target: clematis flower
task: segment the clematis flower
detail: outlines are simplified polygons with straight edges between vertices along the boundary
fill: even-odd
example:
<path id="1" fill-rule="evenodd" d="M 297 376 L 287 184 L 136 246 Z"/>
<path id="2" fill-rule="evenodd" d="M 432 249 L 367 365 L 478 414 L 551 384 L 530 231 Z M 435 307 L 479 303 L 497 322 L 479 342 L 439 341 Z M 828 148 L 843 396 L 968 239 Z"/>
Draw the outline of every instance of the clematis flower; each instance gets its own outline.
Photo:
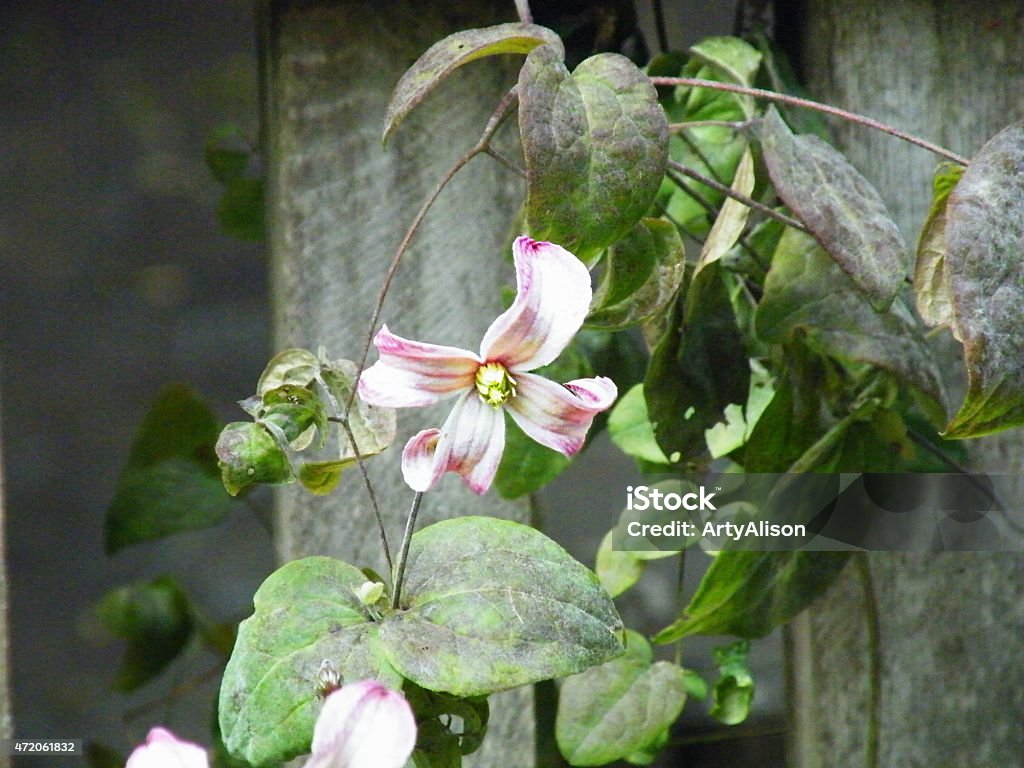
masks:
<path id="1" fill-rule="evenodd" d="M 580 449 L 595 415 L 611 406 L 618 392 L 613 382 L 606 377 L 585 378 L 559 384 L 530 372 L 552 362 L 566 347 L 582 325 L 592 299 L 589 271 L 573 254 L 555 244 L 519 237 L 513 245 L 518 294 L 512 306 L 495 320 L 484 334 L 479 353 L 404 339 L 391 333 L 385 324 L 374 339 L 380 359 L 361 375 L 358 393 L 370 404 L 392 407 L 423 407 L 447 398 L 458 398 L 442 428 L 423 430 L 409 440 L 403 451 L 402 466 L 405 482 L 416 491 L 427 491 L 448 471 L 457 472 L 475 493 L 485 493 L 494 479 L 504 447 L 504 410 L 530 438 L 569 457 Z"/>
<path id="2" fill-rule="evenodd" d="M 414 748 L 416 740 L 416 724 L 411 708 L 405 698 L 375 680 L 367 680 L 345 685 L 328 696 L 315 725 L 312 746 L 312 755 L 304 768 L 403 768 Z"/>
<path id="3" fill-rule="evenodd" d="M 209 764 L 207 752 L 197 744 L 179 739 L 170 731 L 161 727 L 154 727 L 149 731 L 145 743 L 137 747 L 128 758 L 125 768 L 208 768 Z"/>

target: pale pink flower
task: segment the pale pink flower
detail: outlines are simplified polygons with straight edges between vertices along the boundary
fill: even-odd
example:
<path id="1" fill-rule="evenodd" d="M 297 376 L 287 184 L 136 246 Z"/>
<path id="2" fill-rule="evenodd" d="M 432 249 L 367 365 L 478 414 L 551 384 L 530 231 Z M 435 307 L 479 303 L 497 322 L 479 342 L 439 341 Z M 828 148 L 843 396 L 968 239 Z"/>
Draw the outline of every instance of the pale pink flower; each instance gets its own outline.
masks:
<path id="1" fill-rule="evenodd" d="M 457 472 L 474 492 L 483 493 L 491 486 L 504 449 L 505 427 L 503 409 L 530 438 L 569 457 L 581 448 L 594 416 L 612 405 L 618 392 L 612 380 L 602 377 L 579 379 L 561 385 L 529 372 L 552 362 L 566 347 L 582 325 L 592 298 L 589 271 L 573 254 L 554 244 L 519 236 L 513 245 L 518 293 L 513 304 L 490 325 L 483 338 L 479 355 L 461 349 L 407 340 L 391 333 L 385 324 L 374 339 L 380 359 L 363 373 L 358 386 L 361 397 L 370 404 L 391 407 L 422 407 L 450 397 L 459 397 L 441 430 L 428 428 L 411 438 L 403 450 L 402 467 L 405 480 L 415 491 L 427 491 L 448 471 Z"/>
<path id="2" fill-rule="evenodd" d="M 197 744 L 179 739 L 168 730 L 161 727 L 154 727 L 149 731 L 145 743 L 137 747 L 128 758 L 125 768 L 209 768 L 207 752 Z"/>
<path id="3" fill-rule="evenodd" d="M 389 689 L 378 681 L 368 680 L 345 685 L 328 696 L 315 725 L 312 744 L 312 755 L 304 768 L 403 768 L 415 747 L 416 737 L 416 724 L 411 708 L 404 696 Z"/>

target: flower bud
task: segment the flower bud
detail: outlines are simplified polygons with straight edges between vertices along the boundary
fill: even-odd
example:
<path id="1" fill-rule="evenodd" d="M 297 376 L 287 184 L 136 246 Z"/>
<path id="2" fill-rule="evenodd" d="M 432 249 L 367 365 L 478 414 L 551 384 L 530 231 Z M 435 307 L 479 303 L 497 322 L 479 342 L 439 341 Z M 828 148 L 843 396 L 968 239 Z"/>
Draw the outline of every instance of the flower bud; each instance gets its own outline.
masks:
<path id="1" fill-rule="evenodd" d="M 128 758 L 125 768 L 208 768 L 209 763 L 206 751 L 198 745 L 178 738 L 168 730 L 160 727 L 154 727 L 149 731 L 145 743 L 137 747 Z"/>

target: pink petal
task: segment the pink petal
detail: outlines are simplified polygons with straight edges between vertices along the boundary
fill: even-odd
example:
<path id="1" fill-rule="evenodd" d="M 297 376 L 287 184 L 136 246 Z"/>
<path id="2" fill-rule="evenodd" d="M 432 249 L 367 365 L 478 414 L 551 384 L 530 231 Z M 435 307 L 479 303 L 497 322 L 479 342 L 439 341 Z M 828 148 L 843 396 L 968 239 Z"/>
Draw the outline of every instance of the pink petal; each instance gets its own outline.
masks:
<path id="1" fill-rule="evenodd" d="M 358 389 L 360 396 L 369 404 L 388 407 L 415 407 L 429 405 L 474 386 L 475 373 L 481 362 L 473 353 L 453 347 L 441 346 L 408 340 L 390 333 L 385 324 L 373 340 L 379 352 L 379 360 L 361 374 Z"/>
<path id="2" fill-rule="evenodd" d="M 149 731 L 145 743 L 137 747 L 128 758 L 125 768 L 208 768 L 209 763 L 207 753 L 203 748 L 194 743 L 179 739 L 169 730 L 159 727 L 154 727 Z"/>
<path id="3" fill-rule="evenodd" d="M 374 680 L 368 680 L 345 685 L 331 694 L 326 700 L 314 728 L 311 759 L 306 763 L 307 768 L 403 768 L 415 747 L 416 737 L 415 717 L 405 697 Z"/>
<path id="4" fill-rule="evenodd" d="M 518 237 L 513 244 L 517 283 L 517 296 L 512 306 L 495 320 L 486 332 L 481 347 L 481 356 L 487 361 L 501 362 L 511 371 L 529 371 L 552 362 L 565 348 L 579 329 L 588 311 L 592 296 L 589 271 L 572 253 L 555 244 L 534 241 L 527 237 Z"/>
<path id="5" fill-rule="evenodd" d="M 403 451 L 403 475 L 408 485 L 416 491 L 428 491 L 446 471 L 457 472 L 469 488 L 479 494 L 486 492 L 493 481 L 504 449 L 504 417 L 501 410 L 483 403 L 474 390 L 459 399 L 440 430 L 425 430 L 411 438 Z"/>
<path id="6" fill-rule="evenodd" d="M 532 439 L 567 456 L 573 456 L 581 447 L 595 415 L 611 406 L 617 395 L 617 388 L 611 380 L 605 377 L 581 379 L 561 385 L 534 374 L 518 373 L 516 377 L 518 395 L 505 404 L 513 419 Z"/>

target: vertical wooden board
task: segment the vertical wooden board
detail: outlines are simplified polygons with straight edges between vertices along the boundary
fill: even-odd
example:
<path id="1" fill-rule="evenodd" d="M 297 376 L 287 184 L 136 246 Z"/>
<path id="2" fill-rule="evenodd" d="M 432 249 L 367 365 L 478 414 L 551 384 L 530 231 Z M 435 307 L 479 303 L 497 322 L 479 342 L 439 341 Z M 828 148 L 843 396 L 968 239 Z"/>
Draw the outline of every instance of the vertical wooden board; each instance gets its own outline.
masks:
<path id="1" fill-rule="evenodd" d="M 403 72 L 432 43 L 455 30 L 511 21 L 511 3 L 467 1 L 381 3 L 348 1 L 310 2 L 271 2 L 263 8 L 263 75 L 275 347 L 325 347 L 332 357 L 358 358 L 366 335 L 368 322 L 387 266 L 420 204 L 455 159 L 476 142 L 495 105 L 514 83 L 519 57 L 501 57 L 470 63 L 432 94 L 401 126 L 385 151 L 380 142 L 387 100 Z M 522 196 L 522 180 L 489 158 L 479 157 L 453 181 L 428 216 L 393 285 L 381 317 L 396 334 L 476 350 L 488 324 L 501 311 L 499 287 L 515 279 L 501 252 Z M 365 492 L 355 470 L 344 475 L 338 492 L 319 499 L 289 488 L 279 495 L 275 530 L 281 560 L 326 553 L 384 573 L 385 565 Z M 402 482 L 399 466 L 401 447 L 411 434 L 429 426 L 441 426 L 450 402 L 433 409 L 400 411 L 396 445 L 368 464 L 394 551 L 398 545 L 412 493 Z M 517 766 L 532 767 L 532 693 L 527 689 L 497 696 L 485 745 L 465 763 L 483 768 L 506 766 L 509 753 L 517 754 Z M 525 503 L 503 501 L 492 491 L 481 500 L 451 474 L 423 501 L 419 527 L 443 518 L 475 513 L 526 521 L 530 510 Z"/>

